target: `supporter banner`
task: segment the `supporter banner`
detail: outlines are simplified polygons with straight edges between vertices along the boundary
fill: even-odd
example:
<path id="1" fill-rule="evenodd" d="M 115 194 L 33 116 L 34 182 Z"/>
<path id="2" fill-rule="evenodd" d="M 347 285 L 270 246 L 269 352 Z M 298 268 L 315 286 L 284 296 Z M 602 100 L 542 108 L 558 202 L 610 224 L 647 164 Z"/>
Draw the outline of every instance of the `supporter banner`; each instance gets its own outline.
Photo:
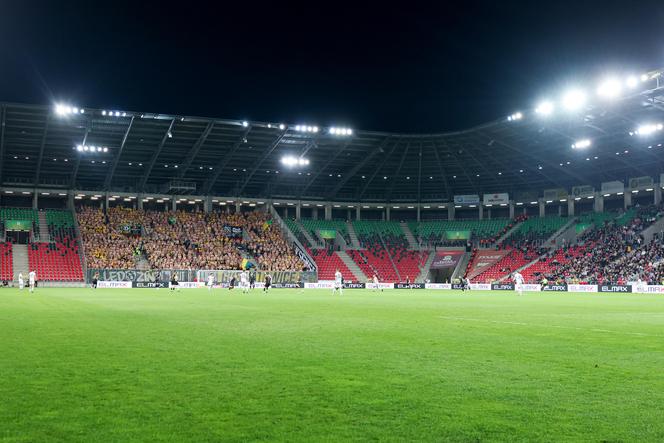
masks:
<path id="1" fill-rule="evenodd" d="M 455 195 L 454 198 L 454 203 L 457 204 L 479 204 L 480 200 L 480 199 L 479 195 Z"/>
<path id="2" fill-rule="evenodd" d="M 548 189 L 543 191 L 543 196 L 544 200 L 549 200 L 553 201 L 563 199 L 567 199 L 568 197 L 568 193 L 566 189 L 562 188 L 556 188 L 554 189 Z"/>
<path id="3" fill-rule="evenodd" d="M 478 284 L 470 284 L 471 291 L 472 290 L 491 290 L 491 284 L 480 283 Z"/>
<path id="4" fill-rule="evenodd" d="M 444 251 L 442 252 L 437 252 L 435 257 L 431 265 L 431 269 L 455 268 L 464 253 L 463 251 Z"/>
<path id="5" fill-rule="evenodd" d="M 357 282 L 359 283 L 348 283 L 344 284 L 344 288 L 351 289 L 365 289 L 366 287 L 365 283 L 361 283 Z"/>
<path id="6" fill-rule="evenodd" d="M 157 279 L 167 281 L 171 279 L 173 273 L 176 273 L 179 281 L 196 281 L 196 271 L 192 270 L 126 270 L 104 269 L 88 269 L 88 281 L 91 281 L 96 272 L 100 274 L 99 280 L 110 281 L 154 282 Z"/>
<path id="7" fill-rule="evenodd" d="M 448 290 L 452 289 L 452 285 L 451 284 L 431 283 L 426 283 L 425 285 L 425 289 L 440 290 Z"/>
<path id="8" fill-rule="evenodd" d="M 28 220 L 5 220 L 5 229 L 8 231 L 28 231 L 32 230 L 33 224 L 32 226 L 32 221 Z"/>
<path id="9" fill-rule="evenodd" d="M 635 189 L 652 188 L 654 185 L 653 178 L 649 176 L 643 176 L 641 177 L 629 178 L 629 186 L 631 189 Z"/>
<path id="10" fill-rule="evenodd" d="M 607 293 L 607 292 L 614 293 L 631 293 L 633 288 L 629 285 L 599 285 L 598 288 L 598 292 Z"/>
<path id="11" fill-rule="evenodd" d="M 224 233 L 226 237 L 235 238 L 242 238 L 243 234 L 243 228 L 239 226 L 224 225 L 223 228 Z"/>
<path id="12" fill-rule="evenodd" d="M 154 282 L 139 282 L 135 281 L 133 282 L 132 283 L 132 287 L 135 288 L 168 288 L 170 284 L 166 281 Z"/>
<path id="13" fill-rule="evenodd" d="M 413 283 L 409 284 L 403 283 L 394 283 L 395 289 L 425 289 L 425 284 L 423 283 Z"/>
<path id="14" fill-rule="evenodd" d="M 465 231 L 445 231 L 445 238 L 448 240 L 465 240 L 469 239 L 471 235 L 471 231 L 467 230 Z"/>
<path id="15" fill-rule="evenodd" d="M 309 257 L 302 248 L 299 247 L 297 243 L 293 243 L 296 255 L 304 262 L 308 270 L 313 271 L 317 271 L 317 267 L 315 263 L 310 260 Z"/>
<path id="16" fill-rule="evenodd" d="M 549 284 L 547 285 L 542 287 L 542 291 L 564 292 L 568 292 L 568 288 L 567 284 L 562 284 L 558 285 L 554 284 Z"/>
<path id="17" fill-rule="evenodd" d="M 624 183 L 620 181 L 611 181 L 609 182 L 603 182 L 601 185 L 601 192 L 604 193 L 615 193 L 624 192 Z"/>
<path id="18" fill-rule="evenodd" d="M 321 237 L 321 238 L 334 240 L 336 237 L 336 230 L 334 229 L 322 229 L 318 231 Z"/>
<path id="19" fill-rule="evenodd" d="M 592 186 L 588 185 L 579 185 L 581 186 L 576 186 L 572 187 L 572 194 L 571 194 L 573 198 L 579 197 L 581 198 L 590 196 L 594 195 L 594 189 Z"/>
<path id="20" fill-rule="evenodd" d="M 585 285 L 573 284 L 569 284 L 568 287 L 568 291 L 571 292 L 590 292 L 594 293 L 599 291 L 597 285 Z"/>
<path id="21" fill-rule="evenodd" d="M 493 250 L 480 250 L 477 254 L 474 260 L 470 271 L 468 275 L 468 279 L 472 279 L 502 259 L 506 255 L 510 252 L 507 250 L 501 250 L 497 251 Z"/>
<path id="22" fill-rule="evenodd" d="M 522 284 L 522 290 L 528 292 L 540 292 L 541 290 L 541 286 L 538 284 Z"/>
<path id="23" fill-rule="evenodd" d="M 492 284 L 491 285 L 491 290 L 514 290 L 515 288 L 514 284 L 510 283 L 494 283 Z"/>
<path id="24" fill-rule="evenodd" d="M 132 288 L 132 282 L 130 281 L 98 281 L 97 283 L 97 287 L 100 288 L 126 289 L 131 288 Z"/>
<path id="25" fill-rule="evenodd" d="M 483 194 L 483 202 L 485 205 L 492 204 L 509 204 L 509 197 L 508 193 L 498 193 L 494 194 Z"/>

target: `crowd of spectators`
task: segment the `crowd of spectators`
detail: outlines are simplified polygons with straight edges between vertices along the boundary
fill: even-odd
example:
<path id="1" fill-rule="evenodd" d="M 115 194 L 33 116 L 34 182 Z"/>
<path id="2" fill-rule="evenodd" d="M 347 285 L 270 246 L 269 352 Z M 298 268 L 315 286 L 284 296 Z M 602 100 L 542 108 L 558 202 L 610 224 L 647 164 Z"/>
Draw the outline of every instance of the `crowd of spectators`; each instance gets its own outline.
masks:
<path id="1" fill-rule="evenodd" d="M 653 206 L 637 207 L 634 217 L 622 225 L 613 221 L 606 222 L 603 226 L 591 230 L 584 234 L 574 252 L 570 251 L 569 260 L 554 269 L 547 277 L 553 280 L 596 284 L 634 281 L 639 278 L 645 281 L 661 283 L 664 269 L 660 270 L 659 263 L 664 257 L 664 247 L 658 238 L 647 244 L 641 234 L 643 230 L 652 224 L 661 214 L 661 207 Z"/>
<path id="2" fill-rule="evenodd" d="M 260 269 L 272 271 L 303 270 L 304 265 L 287 242 L 278 226 L 273 226 L 268 214 L 256 211 L 238 214 L 187 212 L 182 211 L 170 212 L 147 211 L 118 207 L 110 208 L 104 213 L 101 209 L 85 207 L 78 209 L 78 219 L 89 268 L 135 268 L 137 259 L 146 259 L 152 269 L 240 269 L 243 262 L 243 253 L 247 253 L 256 260 Z M 233 234 L 229 231 L 230 227 L 242 228 Z"/>

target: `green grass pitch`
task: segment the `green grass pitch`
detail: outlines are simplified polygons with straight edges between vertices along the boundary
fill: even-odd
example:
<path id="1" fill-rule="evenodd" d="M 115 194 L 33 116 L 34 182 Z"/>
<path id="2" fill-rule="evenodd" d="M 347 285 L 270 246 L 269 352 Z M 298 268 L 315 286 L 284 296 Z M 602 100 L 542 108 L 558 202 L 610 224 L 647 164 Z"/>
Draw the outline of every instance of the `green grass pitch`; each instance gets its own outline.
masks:
<path id="1" fill-rule="evenodd" d="M 664 297 L 656 295 L 613 295 L 558 293 L 529 293 L 521 297 L 508 293 L 399 290 L 374 293 L 364 290 L 347 290 L 342 297 L 333 297 L 330 291 L 273 290 L 268 297 L 258 290 L 248 295 L 224 290 L 135 290 L 39 289 L 35 294 L 0 288 L 0 442 L 277 441 L 654 441 L 664 441 Z"/>

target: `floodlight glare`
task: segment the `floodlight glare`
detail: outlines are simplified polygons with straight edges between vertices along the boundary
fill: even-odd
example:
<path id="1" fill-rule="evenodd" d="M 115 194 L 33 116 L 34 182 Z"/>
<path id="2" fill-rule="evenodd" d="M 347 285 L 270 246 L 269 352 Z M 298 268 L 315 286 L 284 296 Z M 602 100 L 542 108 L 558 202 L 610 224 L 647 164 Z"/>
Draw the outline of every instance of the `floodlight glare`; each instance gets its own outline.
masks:
<path id="1" fill-rule="evenodd" d="M 649 78 L 647 74 L 643 74 L 640 76 L 640 80 L 643 82 L 646 82 L 648 79 Z"/>
<path id="2" fill-rule="evenodd" d="M 243 121 L 242 124 L 243 127 L 248 127 L 248 123 L 247 121 Z"/>
<path id="3" fill-rule="evenodd" d="M 580 109 L 585 104 L 586 100 L 586 94 L 580 90 L 575 89 L 567 91 L 563 96 L 563 100 L 562 101 L 565 108 L 570 111 L 575 111 Z"/>
<path id="4" fill-rule="evenodd" d="M 646 136 L 651 134 L 657 131 L 661 131 L 664 127 L 661 123 L 657 124 L 644 124 L 640 126 L 639 127 L 634 133 L 639 135 Z"/>
<path id="5" fill-rule="evenodd" d="M 108 148 L 106 147 L 104 147 L 103 150 L 104 153 L 107 153 L 108 152 Z"/>
<path id="6" fill-rule="evenodd" d="M 628 88 L 633 89 L 637 87 L 638 85 L 638 79 L 636 76 L 632 75 L 626 79 L 626 84 Z"/>
<path id="7" fill-rule="evenodd" d="M 588 148 L 591 144 L 591 140 L 589 139 L 582 139 L 571 145 L 573 146 L 570 146 L 574 149 L 581 149 Z"/>
<path id="8" fill-rule="evenodd" d="M 544 116 L 548 116 L 549 115 L 553 112 L 554 108 L 554 106 L 552 102 L 548 101 L 544 101 L 540 103 L 539 104 L 535 110 L 537 114 Z"/>
<path id="9" fill-rule="evenodd" d="M 77 145 L 77 147 L 76 148 L 78 152 L 82 152 L 83 150 L 83 146 L 81 145 Z"/>
<path id="10" fill-rule="evenodd" d="M 611 99 L 618 97 L 622 91 L 622 87 L 620 83 L 615 79 L 608 79 L 601 83 L 597 90 L 597 94 L 601 97 Z"/>
<path id="11" fill-rule="evenodd" d="M 284 130 L 285 129 L 285 125 L 284 124 L 280 124 L 279 127 L 280 130 Z"/>

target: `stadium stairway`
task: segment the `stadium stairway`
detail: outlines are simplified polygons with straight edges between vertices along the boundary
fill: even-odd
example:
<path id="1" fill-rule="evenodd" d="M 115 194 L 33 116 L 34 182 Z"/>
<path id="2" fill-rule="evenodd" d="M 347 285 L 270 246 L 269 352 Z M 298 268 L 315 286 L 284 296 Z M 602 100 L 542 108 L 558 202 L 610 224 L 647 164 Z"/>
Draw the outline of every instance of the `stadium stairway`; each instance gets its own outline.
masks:
<path id="1" fill-rule="evenodd" d="M 318 249 L 323 247 L 320 241 L 317 240 L 312 237 L 311 234 L 308 229 L 305 228 L 300 221 L 301 220 L 296 220 L 298 221 L 294 221 L 307 241 L 308 242 L 311 249 Z"/>
<path id="2" fill-rule="evenodd" d="M 336 253 L 346 266 L 351 272 L 354 276 L 356 281 L 363 282 L 368 281 L 368 278 L 361 269 L 349 255 L 344 251 L 337 251 Z"/>
<path id="3" fill-rule="evenodd" d="M 651 242 L 655 234 L 664 231 L 664 216 L 650 226 L 644 230 L 643 230 L 641 234 L 644 238 L 644 243 L 647 244 Z"/>
<path id="4" fill-rule="evenodd" d="M 50 238 L 47 219 L 46 218 L 46 214 L 43 210 L 38 213 L 39 221 L 39 242 L 50 242 Z"/>
<path id="5" fill-rule="evenodd" d="M 451 277 L 452 281 L 460 277 L 464 276 L 472 255 L 470 252 L 465 252 L 457 265 L 454 270 Z"/>
<path id="6" fill-rule="evenodd" d="M 430 268 L 435 258 L 436 254 L 436 252 L 432 251 L 430 251 L 427 259 L 423 266 L 422 265 L 420 273 L 417 277 L 415 281 L 420 282 L 424 282 L 428 278 L 430 270 Z"/>
<path id="7" fill-rule="evenodd" d="M 350 221 L 346 223 L 349 237 L 351 241 L 350 245 L 348 246 L 352 249 L 361 249 L 360 243 L 353 225 Z"/>
<path id="8" fill-rule="evenodd" d="M 13 272 L 14 273 L 13 277 L 14 281 L 18 281 L 18 276 L 21 272 L 26 280 L 29 272 L 29 263 L 28 246 L 24 244 L 14 244 L 12 250 Z"/>
<path id="9" fill-rule="evenodd" d="M 409 227 L 407 223 L 402 221 L 401 223 L 400 221 L 400 226 L 409 245 L 410 249 L 415 250 L 420 250 L 419 244 L 418 243 Z"/>
<path id="10" fill-rule="evenodd" d="M 575 242 L 576 238 L 576 228 L 577 218 L 572 216 L 569 221 L 558 230 L 552 234 L 550 238 L 545 241 L 542 246 L 546 248 L 550 248 L 555 247 L 561 243 L 564 240 L 570 243 Z"/>
<path id="11" fill-rule="evenodd" d="M 521 222 L 514 223 L 516 224 L 502 236 L 496 240 L 495 245 L 500 245 L 515 232 L 520 228 L 520 226 L 523 222 L 519 221 Z"/>

